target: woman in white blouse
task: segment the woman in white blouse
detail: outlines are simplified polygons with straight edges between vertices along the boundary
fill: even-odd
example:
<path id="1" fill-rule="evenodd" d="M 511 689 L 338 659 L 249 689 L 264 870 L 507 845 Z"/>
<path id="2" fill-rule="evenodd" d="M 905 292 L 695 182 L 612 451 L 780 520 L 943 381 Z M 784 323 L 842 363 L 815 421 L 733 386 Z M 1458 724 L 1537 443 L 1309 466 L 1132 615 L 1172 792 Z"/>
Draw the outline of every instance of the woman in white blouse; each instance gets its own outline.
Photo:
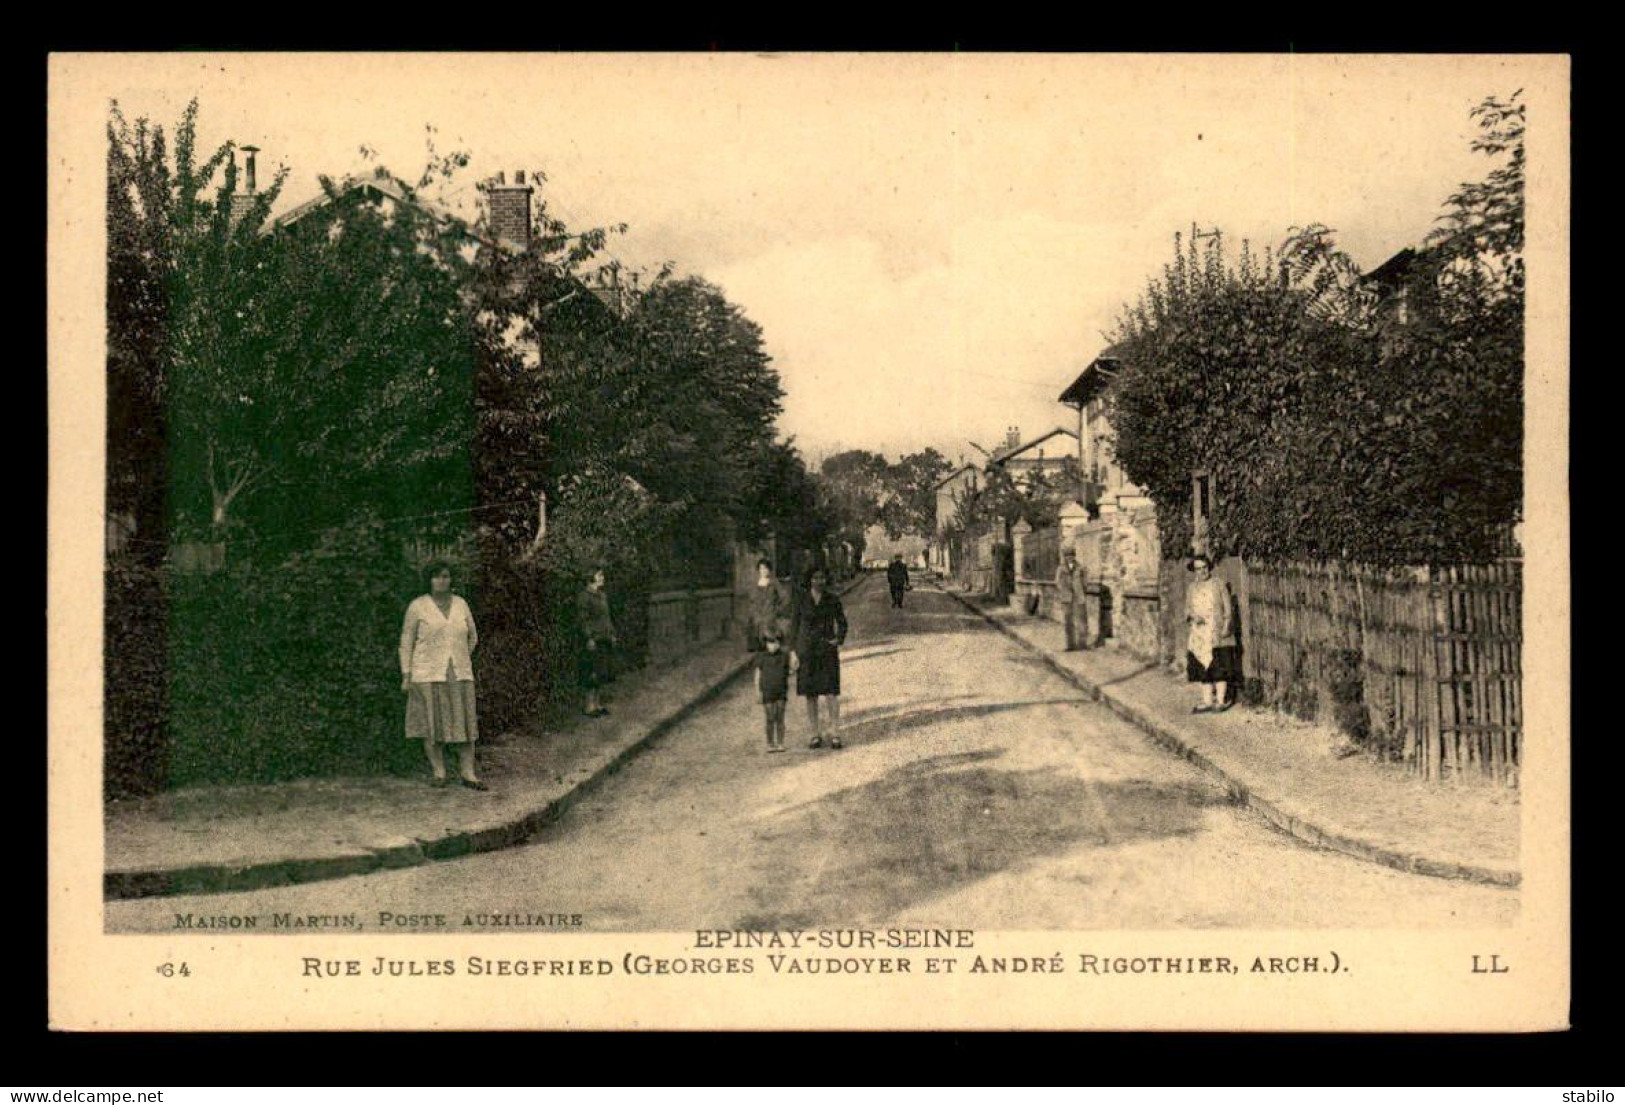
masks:
<path id="1" fill-rule="evenodd" d="M 1240 679 L 1237 629 L 1234 617 L 1234 595 L 1227 582 L 1213 576 L 1213 562 L 1206 554 L 1196 553 L 1186 565 L 1195 577 L 1185 590 L 1188 622 L 1187 681 L 1200 687 L 1200 698 L 1191 713 L 1222 712 L 1230 708 L 1227 692 L 1229 684 Z"/>
<path id="2" fill-rule="evenodd" d="M 449 785 L 442 745 L 454 745 L 458 748 L 461 785 L 478 791 L 489 789 L 477 776 L 475 751 L 478 734 L 474 678 L 471 657 L 478 640 L 474 619 L 466 601 L 451 592 L 451 568 L 445 561 L 435 561 L 424 570 L 429 592 L 413 600 L 406 610 L 399 650 L 403 692 L 407 694 L 406 737 L 423 742 L 436 787 Z"/>

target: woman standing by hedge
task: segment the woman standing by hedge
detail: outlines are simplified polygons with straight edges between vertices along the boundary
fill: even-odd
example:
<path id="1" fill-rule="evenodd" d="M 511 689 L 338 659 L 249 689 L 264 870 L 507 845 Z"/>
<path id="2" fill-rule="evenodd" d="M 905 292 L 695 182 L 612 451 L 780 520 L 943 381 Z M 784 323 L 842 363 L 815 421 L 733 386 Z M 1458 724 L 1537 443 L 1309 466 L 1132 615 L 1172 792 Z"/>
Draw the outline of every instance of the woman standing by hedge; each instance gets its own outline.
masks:
<path id="1" fill-rule="evenodd" d="M 608 597 L 604 590 L 606 581 L 603 568 L 595 570 L 586 587 L 577 597 L 577 619 L 582 642 L 578 660 L 578 677 L 585 696 L 583 712 L 588 717 L 604 717 L 610 712 L 600 702 L 600 687 L 612 679 L 611 651 L 618 641 L 610 613 Z"/>
<path id="2" fill-rule="evenodd" d="M 471 656 L 479 641 L 473 616 L 465 600 L 451 591 L 452 575 L 449 563 L 437 560 L 426 567 L 424 577 L 429 592 L 411 601 L 405 613 L 399 650 L 403 692 L 407 695 L 406 738 L 423 742 L 436 786 L 448 786 L 443 745 L 455 745 L 458 750 L 461 785 L 481 792 L 489 788 L 478 779 L 476 764 L 477 718 L 474 678 Z"/>
<path id="3" fill-rule="evenodd" d="M 1187 680 L 1202 687 L 1200 702 L 1192 708 L 1192 713 L 1227 710 L 1230 704 L 1227 700 L 1227 685 L 1239 678 L 1238 650 L 1233 608 L 1233 593 L 1226 581 L 1212 577 L 1213 562 L 1205 554 L 1195 554 L 1186 565 L 1195 575 L 1186 592 L 1187 621 L 1188 625 Z"/>

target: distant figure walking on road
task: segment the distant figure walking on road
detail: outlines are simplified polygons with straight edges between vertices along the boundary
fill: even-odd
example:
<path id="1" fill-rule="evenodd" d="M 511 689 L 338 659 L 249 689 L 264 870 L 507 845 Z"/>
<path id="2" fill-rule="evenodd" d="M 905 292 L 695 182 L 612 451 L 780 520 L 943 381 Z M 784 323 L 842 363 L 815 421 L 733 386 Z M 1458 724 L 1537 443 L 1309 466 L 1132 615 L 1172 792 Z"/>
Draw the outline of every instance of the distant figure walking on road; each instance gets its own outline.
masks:
<path id="1" fill-rule="evenodd" d="M 600 688 L 612 679 L 612 651 L 618 641 L 610 614 L 608 597 L 605 591 L 605 573 L 601 568 L 594 571 L 586 587 L 577 597 L 577 619 L 582 642 L 578 658 L 578 677 L 585 696 L 583 712 L 588 717 L 604 717 L 610 712 L 600 702 Z"/>
<path id="2" fill-rule="evenodd" d="M 893 608 L 902 608 L 904 604 L 904 593 L 912 588 L 908 569 L 900 553 L 894 555 L 886 571 Z"/>
<path id="3" fill-rule="evenodd" d="M 785 716 L 788 696 L 789 654 L 782 649 L 782 632 L 775 626 L 765 629 L 761 638 L 762 646 L 755 659 L 755 681 L 759 698 L 763 706 L 768 753 L 781 753 L 785 751 Z"/>
<path id="4" fill-rule="evenodd" d="M 1084 606 L 1085 598 L 1083 574 L 1077 559 L 1075 548 L 1068 546 L 1055 575 L 1056 599 L 1065 631 L 1065 651 L 1072 651 L 1087 648 L 1087 612 Z"/>
<path id="5" fill-rule="evenodd" d="M 441 560 L 428 565 L 423 575 L 429 592 L 413 600 L 406 609 L 399 646 L 399 662 L 406 701 L 406 738 L 423 742 L 436 787 L 449 785 L 442 745 L 453 745 L 458 748 L 461 785 L 483 791 L 489 788 L 478 779 L 476 756 L 478 733 L 474 675 L 471 658 L 478 641 L 474 618 L 465 600 L 451 591 L 452 575 L 450 565 Z"/>
<path id="6" fill-rule="evenodd" d="M 758 561 L 756 586 L 751 590 L 746 625 L 746 648 L 753 653 L 762 651 L 766 634 L 770 631 L 782 633 L 782 626 L 791 617 L 790 600 L 774 576 L 771 562 L 764 558 Z"/>
<path id="7" fill-rule="evenodd" d="M 794 651 L 797 664 L 797 693 L 806 699 L 808 715 L 813 734 L 808 746 L 815 749 L 823 747 L 823 728 L 820 723 L 819 702 L 825 703 L 824 717 L 831 732 L 830 748 L 839 749 L 844 747 L 836 729 L 839 723 L 840 669 L 839 650 L 848 633 L 848 623 L 840 599 L 828 590 L 829 578 L 824 570 L 815 570 L 810 579 L 808 592 L 798 609 Z"/>
<path id="8" fill-rule="evenodd" d="M 1195 554 L 1186 565 L 1195 575 L 1186 592 L 1187 621 L 1189 626 L 1187 661 L 1187 681 L 1201 685 L 1200 701 L 1192 709 L 1192 713 L 1227 710 L 1231 704 L 1227 701 L 1227 685 L 1239 678 L 1239 661 L 1235 623 L 1233 615 L 1233 592 L 1225 580 L 1212 578 L 1212 560 L 1203 554 Z"/>

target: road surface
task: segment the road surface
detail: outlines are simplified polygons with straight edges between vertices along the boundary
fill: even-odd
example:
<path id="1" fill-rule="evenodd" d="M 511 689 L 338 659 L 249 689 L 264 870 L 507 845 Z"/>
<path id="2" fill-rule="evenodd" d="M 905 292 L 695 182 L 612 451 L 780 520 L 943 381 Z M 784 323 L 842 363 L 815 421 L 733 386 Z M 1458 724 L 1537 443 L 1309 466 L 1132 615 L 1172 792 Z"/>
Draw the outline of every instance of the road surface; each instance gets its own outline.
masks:
<path id="1" fill-rule="evenodd" d="M 580 916 L 580 931 L 667 931 L 907 924 L 989 929 L 1396 928 L 1484 927 L 1515 920 L 1518 892 L 1401 873 L 1307 847 L 1230 803 L 1222 789 L 1103 707 L 1091 703 L 1027 652 L 937 590 L 916 589 L 902 611 L 891 610 L 884 581 L 870 578 L 846 599 L 853 630 L 842 656 L 846 749 L 809 751 L 801 702 L 789 704 L 789 754 L 768 756 L 752 686 L 745 680 L 663 737 L 524 847 L 404 870 L 262 891 L 107 903 L 109 931 L 175 931 L 178 915 L 345 915 L 373 933 L 381 917 L 439 916 L 458 931 L 481 930 L 498 914 L 548 926 L 547 917 Z M 392 931 L 425 931 L 391 919 Z"/>

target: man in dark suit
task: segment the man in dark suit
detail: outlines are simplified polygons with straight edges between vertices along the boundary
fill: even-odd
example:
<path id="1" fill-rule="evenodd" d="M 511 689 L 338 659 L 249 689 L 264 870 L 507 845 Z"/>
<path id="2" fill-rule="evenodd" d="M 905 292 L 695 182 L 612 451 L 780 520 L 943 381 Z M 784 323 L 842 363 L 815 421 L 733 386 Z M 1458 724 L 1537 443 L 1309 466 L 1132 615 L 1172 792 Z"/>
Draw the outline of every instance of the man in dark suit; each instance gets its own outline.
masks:
<path id="1" fill-rule="evenodd" d="M 893 608 L 903 608 L 903 594 L 911 588 L 909 573 L 901 554 L 894 554 L 886 572 Z"/>

